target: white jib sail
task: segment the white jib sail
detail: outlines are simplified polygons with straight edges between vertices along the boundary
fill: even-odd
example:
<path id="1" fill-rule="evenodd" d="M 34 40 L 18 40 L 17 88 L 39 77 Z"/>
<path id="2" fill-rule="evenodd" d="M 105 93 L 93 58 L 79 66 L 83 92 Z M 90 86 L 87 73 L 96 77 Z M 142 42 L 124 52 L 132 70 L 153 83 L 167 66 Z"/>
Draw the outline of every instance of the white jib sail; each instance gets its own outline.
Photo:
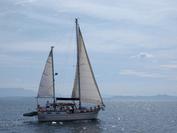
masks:
<path id="1" fill-rule="evenodd" d="M 47 59 L 47 61 L 45 65 L 45 66 L 41 79 L 38 92 L 38 96 L 37 96 L 38 98 L 43 97 L 53 97 L 54 93 L 53 95 L 53 83 L 54 85 L 53 80 L 53 70 L 52 66 L 53 67 L 52 65 L 53 61 L 52 63 L 53 59 L 52 60 L 53 56 L 52 58 L 53 54 L 52 56 L 52 50 L 51 50 Z"/>
<path id="2" fill-rule="evenodd" d="M 78 69 L 76 68 L 76 72 L 74 84 L 72 95 L 72 97 L 78 98 L 79 96 L 79 86 L 78 84 L 80 83 L 80 94 L 80 98 L 81 102 L 89 103 L 93 103 L 98 105 L 102 105 L 103 103 L 98 87 L 92 70 L 91 66 L 84 43 L 79 27 L 78 26 L 77 33 L 78 31 L 77 35 L 78 39 L 77 43 L 79 52 L 79 74 L 77 71 Z M 81 79 L 80 80 L 80 82 L 78 81 L 78 79 Z M 78 75 L 80 77 L 78 78 Z"/>

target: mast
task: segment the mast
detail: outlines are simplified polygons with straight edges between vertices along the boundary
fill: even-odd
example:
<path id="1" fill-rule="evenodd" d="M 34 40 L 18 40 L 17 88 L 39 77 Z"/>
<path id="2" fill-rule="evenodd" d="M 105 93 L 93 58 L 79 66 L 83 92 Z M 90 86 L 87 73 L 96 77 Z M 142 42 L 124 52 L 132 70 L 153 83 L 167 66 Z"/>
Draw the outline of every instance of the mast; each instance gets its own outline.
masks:
<path id="1" fill-rule="evenodd" d="M 53 98 L 54 108 L 55 106 L 56 101 L 55 98 L 55 80 L 54 75 L 55 77 L 54 72 L 54 65 L 53 54 L 53 50 L 54 46 L 51 46 L 51 50 L 52 64 L 52 69 L 53 83 Z"/>
<path id="2" fill-rule="evenodd" d="M 77 18 L 76 17 L 75 23 L 76 21 L 76 32 L 77 50 L 77 62 L 74 84 L 72 93 L 72 97 L 75 98 L 79 98 L 79 108 L 81 108 L 81 103 L 92 103 L 98 105 L 104 105 L 99 89 L 95 79 L 94 75 L 89 58 L 87 52 L 82 35 L 82 33 L 81 33 Z"/>
<path id="3" fill-rule="evenodd" d="M 79 97 L 79 110 L 81 107 L 81 97 L 80 84 L 80 59 L 79 61 L 80 55 L 80 49 L 79 44 L 79 40 L 78 36 L 79 38 L 78 33 L 78 27 L 79 29 L 78 24 L 78 20 L 76 17 L 75 21 L 76 25 L 76 36 L 77 50 L 77 71 L 78 79 L 78 83 Z"/>

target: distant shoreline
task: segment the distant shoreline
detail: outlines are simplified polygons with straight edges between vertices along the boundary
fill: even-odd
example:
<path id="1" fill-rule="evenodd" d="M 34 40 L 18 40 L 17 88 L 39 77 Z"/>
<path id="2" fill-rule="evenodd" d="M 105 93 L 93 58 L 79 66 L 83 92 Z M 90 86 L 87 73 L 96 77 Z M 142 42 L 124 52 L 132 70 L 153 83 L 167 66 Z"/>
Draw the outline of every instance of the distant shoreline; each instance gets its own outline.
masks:
<path id="1" fill-rule="evenodd" d="M 118 100 L 122 100 L 120 101 L 125 100 L 128 101 L 126 100 L 137 101 L 177 101 L 177 96 L 163 95 L 156 95 L 152 96 L 114 96 L 107 99 Z"/>
<path id="2" fill-rule="evenodd" d="M 167 95 L 160 95 L 144 96 L 126 96 L 116 95 L 118 96 L 114 95 L 103 95 L 103 99 L 118 100 L 123 101 L 121 100 L 128 101 L 126 100 L 137 101 L 145 101 L 143 100 L 150 101 L 177 101 L 177 96 Z M 0 88 L 0 98 L 35 98 L 37 94 L 37 92 L 33 90 L 20 88 Z M 65 97 L 64 95 L 63 97 Z"/>
<path id="3" fill-rule="evenodd" d="M 158 96 L 118 96 L 108 97 L 104 97 L 102 98 L 106 101 L 108 100 L 119 101 L 165 101 L 163 102 L 168 101 L 173 101 L 177 102 L 177 96 L 160 96 L 156 95 Z M 35 99 L 36 96 L 0 96 L 0 99 L 21 99 L 25 98 L 24 99 L 28 98 L 31 99 Z"/>

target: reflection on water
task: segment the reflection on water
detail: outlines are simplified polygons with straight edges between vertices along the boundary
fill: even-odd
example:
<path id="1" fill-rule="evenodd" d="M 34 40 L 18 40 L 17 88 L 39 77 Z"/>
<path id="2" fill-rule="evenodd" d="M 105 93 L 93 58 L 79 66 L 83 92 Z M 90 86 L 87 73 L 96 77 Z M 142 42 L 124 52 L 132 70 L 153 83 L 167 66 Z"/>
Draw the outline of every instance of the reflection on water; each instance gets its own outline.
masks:
<path id="1" fill-rule="evenodd" d="M 25 127 L 28 127 L 30 131 L 30 132 L 39 133 L 53 133 L 57 132 L 70 133 L 101 133 L 102 131 L 101 121 L 99 119 L 97 120 L 88 120 L 74 121 L 58 122 L 55 123 L 51 122 L 46 122 L 40 123 L 36 121 L 28 121 L 24 122 Z M 32 127 L 34 128 L 31 128 Z"/>
<path id="2" fill-rule="evenodd" d="M 161 102 L 155 101 L 131 101 L 105 100 L 106 106 L 105 111 L 100 111 L 98 116 L 99 120 L 84 120 L 80 121 L 60 122 L 54 123 L 50 122 L 44 123 L 40 123 L 34 118 L 27 117 L 23 117 L 23 113 L 33 111 L 36 106 L 35 99 L 31 98 L 0 98 L 0 133 L 176 133 L 177 129 L 177 101 L 159 101 Z"/>

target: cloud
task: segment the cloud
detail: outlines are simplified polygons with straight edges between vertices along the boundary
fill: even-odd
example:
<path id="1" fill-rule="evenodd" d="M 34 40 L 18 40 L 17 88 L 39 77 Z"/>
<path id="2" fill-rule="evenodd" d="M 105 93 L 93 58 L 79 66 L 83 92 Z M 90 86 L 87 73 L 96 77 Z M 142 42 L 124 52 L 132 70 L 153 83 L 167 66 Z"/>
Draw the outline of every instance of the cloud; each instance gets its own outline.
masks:
<path id="1" fill-rule="evenodd" d="M 154 79 L 160 80 L 158 79 L 162 80 L 166 80 L 165 81 L 167 84 L 170 80 L 172 82 L 175 81 L 176 83 L 177 77 L 175 73 L 177 72 L 162 71 L 164 72 L 157 70 L 157 68 L 153 70 L 146 70 L 142 69 L 141 71 L 133 69 L 124 69 L 120 70 L 119 74 L 121 75 L 128 76 L 133 76 L 141 78 L 150 78 L 156 80 Z"/>
<path id="2" fill-rule="evenodd" d="M 65 41 L 58 43 L 59 42 L 54 42 L 45 41 L 41 42 L 24 42 L 12 43 L 8 43 L 8 45 L 4 44 L 6 45 L 0 46 L 2 51 L 6 51 L 7 52 L 6 50 L 8 49 L 8 52 L 11 53 L 17 52 L 22 53 L 26 53 L 24 52 L 30 53 L 45 52 L 49 51 L 51 46 L 54 46 L 55 48 L 55 52 L 64 53 L 72 53 L 74 49 L 74 46 L 70 44 L 67 44 L 67 42 L 63 42 Z M 11 47 L 7 46 L 10 45 Z"/>
<path id="3" fill-rule="evenodd" d="M 45 9 L 44 11 L 49 9 L 55 11 L 55 13 L 60 13 L 67 14 L 71 17 L 76 17 L 76 16 L 93 18 L 111 21 L 115 21 L 119 22 L 122 21 L 125 23 L 129 22 L 128 23 L 144 25 L 153 25 L 159 26 L 163 24 L 163 25 L 167 25 L 166 21 L 170 22 L 173 17 L 173 13 L 174 15 L 177 11 L 176 7 L 177 3 L 171 1 L 167 2 L 162 0 L 158 1 L 154 1 L 144 2 L 137 0 L 133 1 L 117 1 L 113 0 L 109 2 L 98 1 L 90 0 L 91 1 L 75 0 L 74 2 L 71 0 L 64 1 L 62 0 L 43 0 L 42 4 L 41 1 L 37 0 L 16 0 L 16 3 L 24 3 L 29 6 L 33 7 L 35 9 L 39 8 L 41 9 Z M 63 19 L 63 14 L 59 17 Z M 41 12 L 35 12 L 38 14 Z M 165 22 L 162 20 L 166 20 Z M 42 15 L 45 16 L 45 14 Z M 171 19 L 169 19 L 170 16 Z"/>
<path id="4" fill-rule="evenodd" d="M 6 26 L 6 30 L 2 31 L 1 34 L 6 34 L 2 38 L 2 40 L 8 40 L 8 38 L 16 39 L 17 43 L 21 39 L 27 41 L 32 40 L 36 42 L 40 41 L 44 38 L 49 38 L 55 40 L 55 38 L 60 38 L 61 35 L 66 34 L 66 30 L 69 26 L 74 25 L 74 17 L 82 15 L 80 20 L 84 22 L 80 25 L 86 33 L 84 33 L 85 39 L 88 43 L 88 47 L 95 51 L 100 52 L 106 53 L 126 51 L 124 53 L 140 48 L 145 48 L 149 49 L 163 47 L 174 47 L 176 44 L 176 35 L 166 34 L 165 35 L 164 27 L 157 25 L 155 24 L 157 23 L 156 19 L 164 19 L 166 23 L 170 20 L 171 21 L 175 21 L 162 13 L 164 12 L 175 13 L 176 9 L 172 7 L 174 7 L 175 3 L 169 2 L 168 6 L 163 0 L 156 2 L 142 2 L 138 0 L 129 3 L 121 1 L 117 2 L 113 0 L 115 3 L 113 6 L 112 2 L 92 1 L 94 0 L 88 1 L 77 0 L 73 2 L 70 0 L 66 1 L 56 0 L 50 0 L 52 1 L 44 0 L 41 4 L 41 1 L 37 0 L 15 0 L 14 3 L 25 3 L 25 5 L 20 6 L 20 4 L 12 8 L 11 6 L 7 9 L 13 11 L 4 16 L 11 16 L 7 18 L 2 17 L 1 20 L 5 20 L 2 22 L 2 29 Z M 58 41 L 63 41 L 65 39 L 69 39 L 63 37 Z M 145 25 L 151 21 L 150 27 Z M 8 23 L 13 21 L 17 23 Z M 167 25 L 165 27 L 169 27 L 172 25 Z M 160 29 L 164 32 L 159 32 Z M 18 43 L 14 44 L 14 47 Z M 158 8 L 154 8 L 157 6 Z M 12 33 L 16 33 L 15 35 Z"/>
<path id="5" fill-rule="evenodd" d="M 177 64 L 163 64 L 165 65 L 160 65 L 161 68 L 170 69 L 177 69 Z"/>
<path id="6" fill-rule="evenodd" d="M 12 69 L 19 68 L 23 68 L 27 67 L 29 68 L 33 68 L 37 66 L 38 66 L 39 62 L 39 61 L 35 59 L 35 57 L 30 56 L 26 57 L 28 56 L 23 56 L 11 54 L 0 54 L 0 63 L 1 61 L 0 65 L 1 63 L 0 67 L 2 70 L 8 68 L 14 68 Z"/>
<path id="7" fill-rule="evenodd" d="M 175 88 L 177 82 L 172 80 L 176 79 L 176 62 L 172 62 L 177 60 L 177 49 L 176 45 L 177 39 L 177 28 L 176 24 L 177 18 L 177 2 L 173 0 L 172 1 L 160 0 L 156 1 L 128 0 L 112 0 L 108 1 L 96 0 L 85 1 L 87 0 L 65 0 L 67 1 L 59 0 L 35 0 L 1 0 L 0 3 L 0 54 L 0 61 L 1 71 L 5 73 L 9 78 L 10 72 L 6 70 L 10 67 L 17 73 L 14 77 L 18 77 L 19 73 L 25 73 L 29 76 L 25 76 L 24 82 L 31 84 L 36 81 L 29 82 L 30 79 L 33 80 L 34 75 L 30 76 L 31 71 L 27 73 L 25 69 L 20 69 L 20 72 L 16 71 L 16 67 L 32 66 L 36 73 L 39 71 L 35 65 L 42 67 L 42 62 L 44 62 L 51 45 L 55 45 L 55 49 L 58 68 L 61 68 L 60 63 L 63 62 L 65 68 L 67 66 L 64 61 L 60 60 L 65 54 L 73 52 L 76 43 L 75 38 L 75 29 L 74 18 L 79 17 L 80 25 L 86 45 L 89 55 L 92 51 L 95 60 L 104 64 L 96 66 L 101 73 L 103 68 L 106 74 L 110 74 L 111 84 L 117 83 L 115 74 L 111 74 L 110 68 L 112 70 L 120 69 L 120 75 L 142 78 L 144 82 L 151 83 L 151 88 L 156 88 L 157 83 L 160 88 L 170 85 Z M 127 87 L 127 93 L 133 84 L 138 88 L 144 88 L 144 85 L 136 86 L 139 82 L 136 78 L 131 85 Z M 99 79 L 107 81 L 108 77 L 100 76 Z M 125 79 L 121 79 L 124 84 L 128 84 Z M 163 86 L 161 80 L 165 81 Z M 2 74 L 1 79 L 5 78 Z"/>
<path id="8" fill-rule="evenodd" d="M 89 1 L 77 0 L 73 2 L 72 0 L 63 1 L 61 0 L 54 0 L 49 2 L 45 1 L 44 3 L 56 8 L 56 9 L 61 10 L 65 12 L 71 12 L 76 14 L 78 13 L 86 16 L 93 17 L 100 19 L 107 20 L 116 21 L 123 20 L 127 21 L 127 20 L 135 23 L 144 24 L 152 24 L 156 23 L 157 24 L 162 20 L 168 16 L 166 16 L 167 12 L 168 12 L 172 13 L 177 11 L 175 5 L 177 4 L 174 2 L 167 2 L 162 0 L 158 1 L 152 1 L 144 2 L 137 0 L 133 1 L 117 1 L 113 0 L 109 2 L 97 1 L 91 0 Z"/>
<path id="9" fill-rule="evenodd" d="M 18 5 L 22 5 L 36 2 L 38 0 L 16 0 L 16 4 Z"/>
<path id="10" fill-rule="evenodd" d="M 132 56 L 130 57 L 133 58 L 138 58 L 142 59 L 149 58 L 154 58 L 154 56 L 152 54 L 144 52 L 140 52 L 138 55 Z"/>
<path id="11" fill-rule="evenodd" d="M 134 76 L 146 78 L 162 78 L 163 76 L 159 74 L 155 73 L 150 73 L 142 71 L 140 71 L 129 69 L 124 69 L 120 71 L 119 74 L 121 75 Z"/>

